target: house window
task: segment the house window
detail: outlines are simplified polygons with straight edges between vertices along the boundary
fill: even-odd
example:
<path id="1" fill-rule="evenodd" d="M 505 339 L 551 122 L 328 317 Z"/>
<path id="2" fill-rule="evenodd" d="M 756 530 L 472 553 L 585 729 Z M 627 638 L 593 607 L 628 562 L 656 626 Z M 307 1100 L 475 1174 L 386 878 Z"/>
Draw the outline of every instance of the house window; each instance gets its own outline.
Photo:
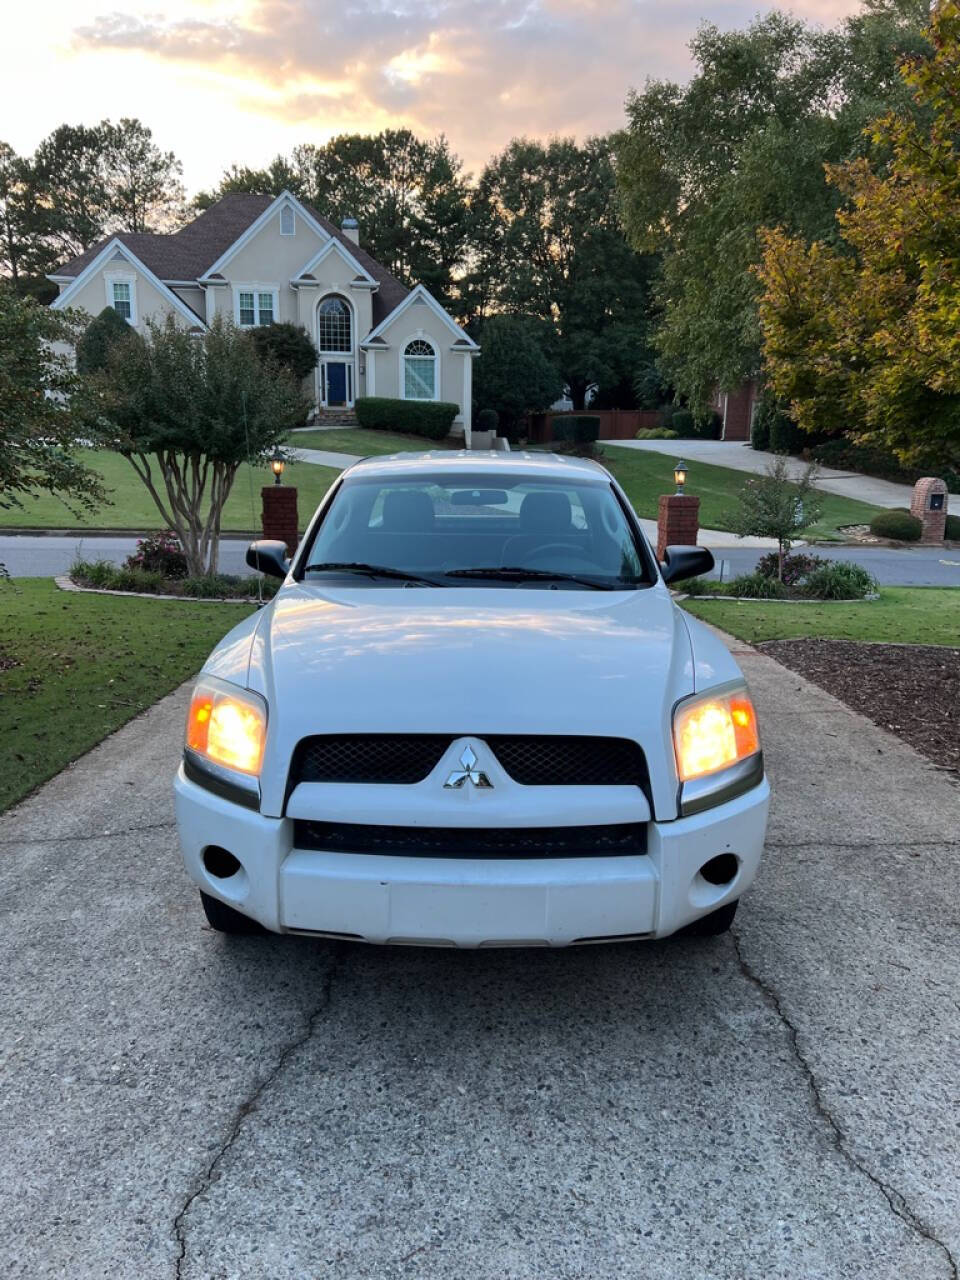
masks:
<path id="1" fill-rule="evenodd" d="M 286 236 L 291 236 L 295 234 L 295 218 L 294 209 L 289 205 L 284 205 L 280 212 L 280 234 Z"/>
<path id="2" fill-rule="evenodd" d="M 352 349 L 350 309 L 345 301 L 336 297 L 328 297 L 321 302 L 318 311 L 318 337 L 319 349 L 324 352 L 349 353 Z"/>
<path id="3" fill-rule="evenodd" d="M 275 295 L 273 291 L 246 290 L 240 289 L 237 298 L 237 317 L 240 327 L 251 327 L 273 323 L 275 318 Z"/>
<path id="4" fill-rule="evenodd" d="M 132 317 L 131 285 L 127 282 L 114 282 L 112 285 L 113 308 L 125 321 L 131 321 Z"/>
<path id="5" fill-rule="evenodd" d="M 437 359 L 435 350 L 427 340 L 417 338 L 411 341 L 405 347 L 403 357 L 403 393 L 405 399 L 428 401 L 436 400 L 436 369 Z"/>

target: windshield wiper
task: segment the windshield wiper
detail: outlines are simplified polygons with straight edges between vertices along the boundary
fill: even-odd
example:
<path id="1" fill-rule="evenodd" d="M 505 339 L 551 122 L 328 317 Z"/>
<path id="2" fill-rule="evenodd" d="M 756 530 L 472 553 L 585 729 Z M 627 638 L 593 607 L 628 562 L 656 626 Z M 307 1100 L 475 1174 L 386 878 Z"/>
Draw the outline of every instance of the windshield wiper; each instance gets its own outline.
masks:
<path id="1" fill-rule="evenodd" d="M 543 581 L 562 581 L 575 583 L 599 590 L 621 590 L 630 589 L 627 585 L 608 582 L 591 577 L 559 571 L 542 570 L 510 566 L 505 567 L 470 568 L 447 571 L 446 577 L 471 577 L 518 582 L 526 580 Z"/>
<path id="2" fill-rule="evenodd" d="M 336 572 L 351 573 L 371 577 L 382 577 L 423 584 L 438 587 L 446 585 L 442 581 L 416 573 L 386 566 L 381 566 L 360 562 L 327 562 L 327 563 L 308 565 L 306 571 L 311 573 L 324 572 Z"/>

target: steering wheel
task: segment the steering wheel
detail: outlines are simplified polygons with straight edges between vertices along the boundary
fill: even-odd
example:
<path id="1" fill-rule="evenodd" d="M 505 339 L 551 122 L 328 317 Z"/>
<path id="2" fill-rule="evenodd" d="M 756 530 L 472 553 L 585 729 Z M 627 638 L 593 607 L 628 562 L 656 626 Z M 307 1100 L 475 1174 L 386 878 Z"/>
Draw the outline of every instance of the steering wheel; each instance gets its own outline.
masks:
<path id="1" fill-rule="evenodd" d="M 569 543 L 554 542 L 541 545 L 526 555 L 523 560 L 524 567 L 537 568 L 537 562 L 559 552 L 566 558 L 563 566 L 554 564 L 548 567 L 563 568 L 574 570 L 580 567 L 596 572 L 596 566 L 593 561 L 581 554 L 578 547 Z"/>

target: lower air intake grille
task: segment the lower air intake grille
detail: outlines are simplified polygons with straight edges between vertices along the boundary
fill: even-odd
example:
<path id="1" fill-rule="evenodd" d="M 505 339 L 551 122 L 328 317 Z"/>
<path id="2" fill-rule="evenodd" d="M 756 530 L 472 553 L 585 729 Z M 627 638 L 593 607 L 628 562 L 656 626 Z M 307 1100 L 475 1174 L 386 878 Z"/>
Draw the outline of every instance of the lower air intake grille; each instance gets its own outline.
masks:
<path id="1" fill-rule="evenodd" d="M 588 826 L 533 828 L 447 828 L 379 826 L 296 820 L 293 845 L 302 850 L 411 856 L 513 859 L 633 855 L 646 853 L 646 827 L 643 823 Z"/>

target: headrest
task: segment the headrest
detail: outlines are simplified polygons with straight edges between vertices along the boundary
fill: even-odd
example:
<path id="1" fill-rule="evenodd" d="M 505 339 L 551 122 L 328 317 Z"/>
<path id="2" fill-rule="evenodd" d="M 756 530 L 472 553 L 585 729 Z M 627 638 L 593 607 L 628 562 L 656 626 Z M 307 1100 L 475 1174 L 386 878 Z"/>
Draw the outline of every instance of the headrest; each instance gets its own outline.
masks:
<path id="1" fill-rule="evenodd" d="M 527 531 L 563 533 L 570 530 L 572 523 L 572 515 L 570 501 L 566 493 L 554 491 L 530 492 L 522 500 L 519 516 L 520 527 Z"/>
<path id="2" fill-rule="evenodd" d="M 429 495 L 421 490 L 399 490 L 386 493 L 383 506 L 382 529 L 396 532 L 423 532 L 433 528 L 435 515 L 433 503 Z"/>

